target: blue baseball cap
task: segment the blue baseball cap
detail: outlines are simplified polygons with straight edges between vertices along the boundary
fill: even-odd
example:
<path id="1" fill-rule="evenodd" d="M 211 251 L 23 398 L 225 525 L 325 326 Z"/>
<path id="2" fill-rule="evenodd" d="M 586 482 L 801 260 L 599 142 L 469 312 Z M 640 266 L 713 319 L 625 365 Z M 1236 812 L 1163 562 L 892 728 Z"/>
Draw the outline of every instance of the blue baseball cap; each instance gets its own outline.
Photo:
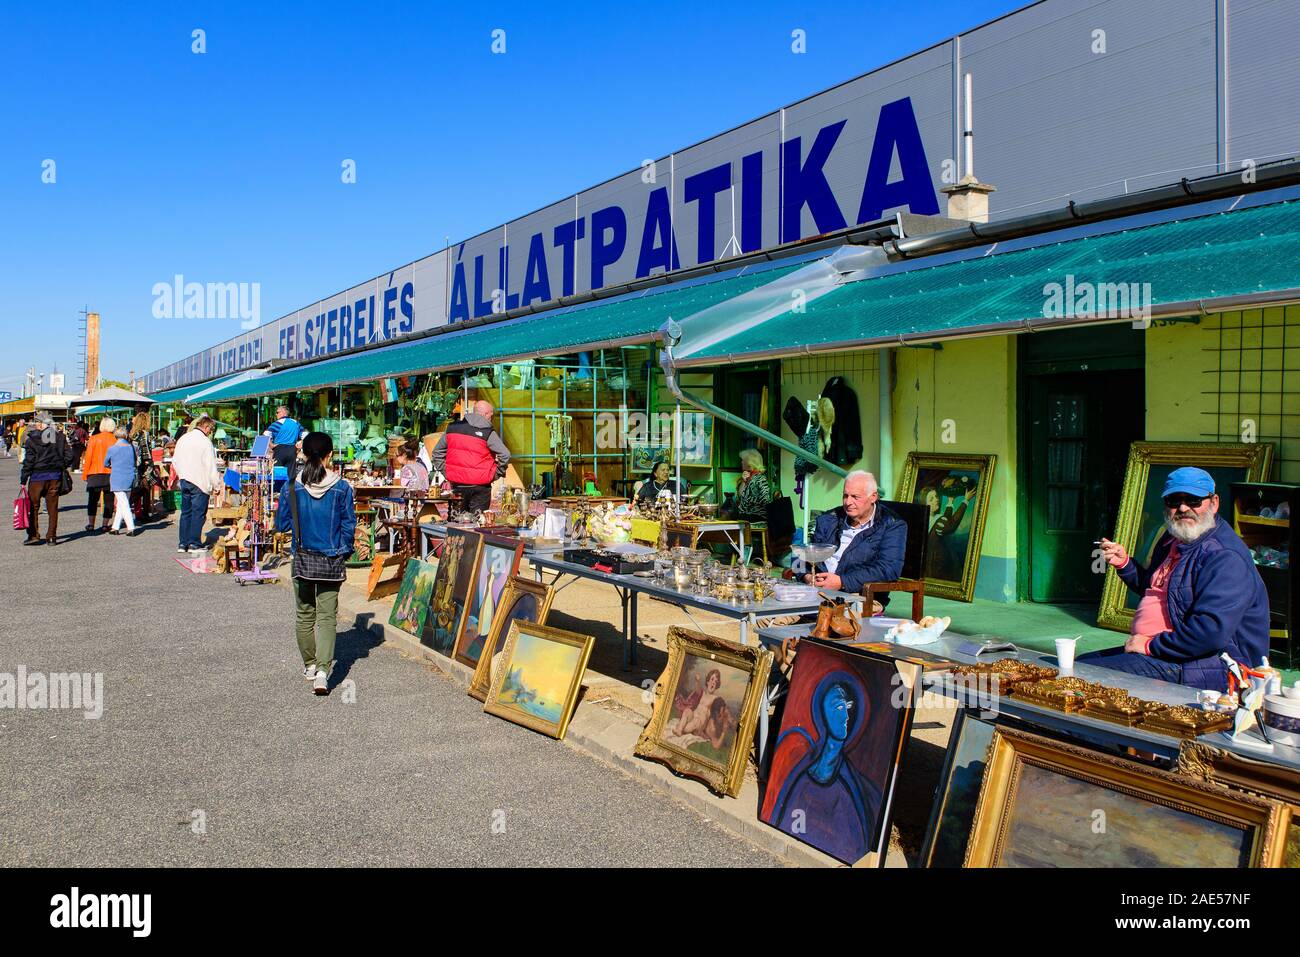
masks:
<path id="1" fill-rule="evenodd" d="M 1215 494 L 1215 485 L 1212 476 L 1204 470 L 1196 467 L 1181 467 L 1171 472 L 1166 481 L 1161 497 L 1166 497 L 1172 494 L 1182 493 L 1195 496 L 1208 497 Z"/>

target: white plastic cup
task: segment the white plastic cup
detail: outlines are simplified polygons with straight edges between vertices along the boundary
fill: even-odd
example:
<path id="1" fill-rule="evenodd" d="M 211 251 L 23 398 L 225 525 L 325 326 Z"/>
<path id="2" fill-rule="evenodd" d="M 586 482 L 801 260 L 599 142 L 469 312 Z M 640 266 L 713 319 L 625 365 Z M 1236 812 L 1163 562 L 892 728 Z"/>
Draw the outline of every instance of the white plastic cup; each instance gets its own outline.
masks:
<path id="1" fill-rule="evenodd" d="M 1055 640 L 1056 653 L 1059 669 L 1065 671 L 1073 670 L 1077 638 L 1060 638 Z"/>

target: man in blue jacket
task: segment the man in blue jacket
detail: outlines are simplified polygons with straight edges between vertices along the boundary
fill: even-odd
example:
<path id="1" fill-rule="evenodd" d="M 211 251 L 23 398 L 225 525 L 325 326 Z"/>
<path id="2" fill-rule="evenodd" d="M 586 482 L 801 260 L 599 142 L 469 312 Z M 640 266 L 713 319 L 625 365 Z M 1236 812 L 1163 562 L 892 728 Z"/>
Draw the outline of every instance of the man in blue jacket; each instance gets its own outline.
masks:
<path id="1" fill-rule="evenodd" d="M 875 477 L 866 471 L 853 471 L 845 478 L 841 506 L 819 516 L 814 527 L 811 544 L 834 544 L 838 550 L 825 563 L 826 572 L 804 575 L 804 581 L 822 588 L 858 593 L 867 583 L 897 580 L 902 571 L 907 537 L 907 522 L 878 504 L 878 487 Z"/>
<path id="2" fill-rule="evenodd" d="M 1123 647 L 1081 656 L 1080 661 L 1199 688 L 1227 690 L 1226 666 L 1219 656 L 1225 652 L 1238 662 L 1254 668 L 1268 652 L 1269 610 L 1266 589 L 1245 543 L 1218 514 L 1219 502 L 1212 476 L 1201 468 L 1183 467 L 1172 471 L 1162 490 L 1166 530 L 1155 546 L 1150 569 L 1139 565 L 1120 544 L 1102 539 L 1102 553 L 1128 587 L 1141 597 L 1131 625 L 1131 636 Z"/>

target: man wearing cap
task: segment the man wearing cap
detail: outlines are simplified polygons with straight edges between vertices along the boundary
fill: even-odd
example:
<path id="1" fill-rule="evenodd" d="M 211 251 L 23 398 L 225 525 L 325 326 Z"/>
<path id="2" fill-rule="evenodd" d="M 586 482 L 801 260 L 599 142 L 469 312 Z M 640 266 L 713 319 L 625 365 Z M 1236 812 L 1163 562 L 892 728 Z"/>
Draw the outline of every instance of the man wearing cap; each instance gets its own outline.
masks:
<path id="1" fill-rule="evenodd" d="M 1170 473 L 1162 492 L 1166 530 L 1155 545 L 1149 570 L 1136 562 L 1120 544 L 1102 538 L 1102 554 L 1130 589 L 1141 597 L 1131 625 L 1131 635 L 1124 647 L 1084 655 L 1078 660 L 1117 670 L 1205 689 L 1227 690 L 1226 666 L 1219 656 L 1225 652 L 1242 665 L 1257 667 L 1268 652 L 1269 610 L 1266 589 L 1245 543 L 1218 514 L 1219 502 L 1212 476 L 1201 468 L 1181 467 Z"/>

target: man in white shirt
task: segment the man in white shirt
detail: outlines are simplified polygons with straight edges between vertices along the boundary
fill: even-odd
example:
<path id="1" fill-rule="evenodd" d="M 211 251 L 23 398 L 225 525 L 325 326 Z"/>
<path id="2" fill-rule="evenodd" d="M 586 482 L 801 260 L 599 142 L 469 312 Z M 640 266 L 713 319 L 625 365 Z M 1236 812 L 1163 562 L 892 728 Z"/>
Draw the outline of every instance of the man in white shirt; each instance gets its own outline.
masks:
<path id="1" fill-rule="evenodd" d="M 812 544 L 835 544 L 838 550 L 824 563 L 826 571 L 803 576 L 806 582 L 825 589 L 858 592 L 868 583 L 896 580 L 901 574 L 907 538 L 907 525 L 902 519 L 877 503 L 879 495 L 876 479 L 870 472 L 854 471 L 845 478 L 841 506 L 818 516 L 812 536 Z"/>
<path id="2" fill-rule="evenodd" d="M 213 490 L 219 487 L 221 479 L 216 462 L 216 453 L 210 438 L 215 426 L 214 419 L 205 415 L 198 418 L 176 444 L 171 466 L 178 478 L 181 492 L 181 512 L 179 522 L 179 552 L 203 554 L 203 532 L 209 500 Z"/>

